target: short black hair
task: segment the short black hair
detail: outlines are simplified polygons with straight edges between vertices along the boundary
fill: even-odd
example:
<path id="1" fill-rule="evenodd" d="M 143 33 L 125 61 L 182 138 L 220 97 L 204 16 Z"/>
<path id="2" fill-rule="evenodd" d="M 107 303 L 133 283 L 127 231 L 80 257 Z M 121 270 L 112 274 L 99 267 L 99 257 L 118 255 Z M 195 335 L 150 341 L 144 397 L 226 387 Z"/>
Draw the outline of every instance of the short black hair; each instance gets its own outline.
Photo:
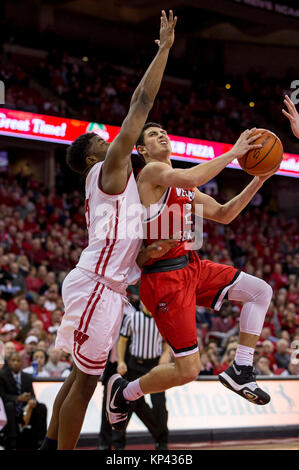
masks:
<path id="1" fill-rule="evenodd" d="M 164 128 L 160 124 L 152 122 L 147 122 L 149 123 L 146 123 L 142 129 L 142 130 L 136 142 L 136 150 L 138 145 L 144 145 L 144 134 L 147 129 L 151 127 L 157 127 L 161 129 Z"/>
<path id="2" fill-rule="evenodd" d="M 91 145 L 91 139 L 97 135 L 96 133 L 93 132 L 80 135 L 67 149 L 66 156 L 66 161 L 69 167 L 74 171 L 81 174 L 85 172 L 87 164 L 85 160 L 89 153 Z"/>

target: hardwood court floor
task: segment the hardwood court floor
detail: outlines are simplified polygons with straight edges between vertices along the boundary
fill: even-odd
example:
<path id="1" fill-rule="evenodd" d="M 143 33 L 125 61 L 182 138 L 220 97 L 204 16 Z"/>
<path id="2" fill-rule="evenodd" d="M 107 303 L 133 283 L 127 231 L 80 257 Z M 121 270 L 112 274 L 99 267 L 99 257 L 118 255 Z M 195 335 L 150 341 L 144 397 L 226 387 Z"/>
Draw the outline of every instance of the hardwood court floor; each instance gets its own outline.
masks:
<path id="1" fill-rule="evenodd" d="M 206 443 L 208 442 L 201 443 L 199 442 L 181 443 L 169 444 L 169 450 L 299 450 L 299 438 L 283 438 L 281 439 L 248 440 L 242 441 L 227 441 Z M 146 444 L 144 445 L 130 445 L 126 446 L 126 450 L 147 450 L 154 449 L 154 445 Z"/>
<path id="2" fill-rule="evenodd" d="M 177 449 L 184 450 L 182 449 L 203 450 L 299 450 L 299 439 L 286 438 L 284 439 L 271 439 L 259 440 L 237 441 L 220 442 L 208 443 L 200 443 L 180 444 L 170 445 L 170 449 Z"/>
<path id="3" fill-rule="evenodd" d="M 216 450 L 288 450 L 299 450 L 299 438 L 284 438 L 276 439 L 253 440 L 226 441 L 214 442 L 195 442 L 173 443 L 169 443 L 169 450 L 209 450 L 207 451 Z M 124 450 L 154 450 L 154 444 L 136 444 L 134 445 L 127 445 Z M 77 450 L 97 450 L 97 447 L 78 447 Z"/>

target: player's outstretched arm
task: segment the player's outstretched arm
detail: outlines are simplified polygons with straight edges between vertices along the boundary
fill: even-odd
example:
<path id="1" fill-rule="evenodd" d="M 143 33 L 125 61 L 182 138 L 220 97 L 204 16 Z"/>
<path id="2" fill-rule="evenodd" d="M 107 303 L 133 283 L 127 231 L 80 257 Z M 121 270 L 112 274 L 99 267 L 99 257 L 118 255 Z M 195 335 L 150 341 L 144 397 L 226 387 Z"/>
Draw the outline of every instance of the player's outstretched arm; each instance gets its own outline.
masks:
<path id="1" fill-rule="evenodd" d="M 299 137 L 299 115 L 294 103 L 291 100 L 288 95 L 285 95 L 284 103 L 288 109 L 288 113 L 287 111 L 283 109 L 282 111 L 285 116 L 289 119 L 293 133 L 298 139 Z"/>
<path id="2" fill-rule="evenodd" d="M 160 28 L 160 39 L 155 42 L 159 45 L 159 49 L 155 57 L 134 93 L 132 97 L 129 111 L 122 125 L 119 133 L 110 146 L 108 150 L 101 174 L 100 186 L 106 193 L 115 194 L 122 192 L 126 186 L 128 175 L 131 170 L 131 153 L 146 121 L 149 113 L 152 107 L 160 86 L 167 61 L 170 49 L 174 41 L 174 29 L 178 18 L 173 18 L 173 12 L 169 11 L 169 20 L 164 10 L 162 12 Z"/>
<path id="3" fill-rule="evenodd" d="M 248 204 L 257 192 L 262 186 L 264 182 L 278 170 L 279 165 L 266 176 L 257 176 L 245 187 L 243 191 L 225 204 L 220 204 L 212 197 L 201 192 L 197 189 L 195 189 L 195 197 L 193 203 L 193 212 L 198 215 L 201 215 L 198 205 L 202 205 L 203 211 L 203 217 L 224 224 L 228 224 L 234 220 Z"/>
<path id="4" fill-rule="evenodd" d="M 173 169 L 169 164 L 161 162 L 151 162 L 147 164 L 140 174 L 139 179 L 139 184 L 147 182 L 153 185 L 165 187 L 178 187 L 188 189 L 203 185 L 219 174 L 232 160 L 240 158 L 250 150 L 256 148 L 260 148 L 262 144 L 254 144 L 254 142 L 261 134 L 254 135 L 256 128 L 244 131 L 239 138 L 231 150 L 224 154 L 205 163 L 203 163 L 188 169 Z"/>

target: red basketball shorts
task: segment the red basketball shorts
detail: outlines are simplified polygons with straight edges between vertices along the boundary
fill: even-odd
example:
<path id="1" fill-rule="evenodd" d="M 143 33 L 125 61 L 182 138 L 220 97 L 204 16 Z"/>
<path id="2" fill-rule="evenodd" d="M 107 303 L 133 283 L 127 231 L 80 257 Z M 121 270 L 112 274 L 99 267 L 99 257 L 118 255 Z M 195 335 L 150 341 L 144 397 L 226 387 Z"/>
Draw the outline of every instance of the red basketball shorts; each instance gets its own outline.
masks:
<path id="1" fill-rule="evenodd" d="M 212 262 L 208 260 L 200 260 L 196 253 L 190 252 L 190 262 L 186 267 L 175 271 L 142 274 L 140 286 L 140 298 L 144 305 L 152 314 L 155 319 L 158 328 L 165 341 L 167 341 L 176 357 L 188 355 L 198 351 L 196 323 L 196 305 L 219 310 L 229 288 L 237 282 L 242 273 L 233 267 Z"/>

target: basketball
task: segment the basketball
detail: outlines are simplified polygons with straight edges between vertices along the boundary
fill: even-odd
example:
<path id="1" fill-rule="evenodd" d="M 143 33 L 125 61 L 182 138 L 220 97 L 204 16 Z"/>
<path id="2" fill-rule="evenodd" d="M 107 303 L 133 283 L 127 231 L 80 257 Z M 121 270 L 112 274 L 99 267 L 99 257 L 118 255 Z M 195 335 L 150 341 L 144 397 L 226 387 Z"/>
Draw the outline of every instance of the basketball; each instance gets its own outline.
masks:
<path id="1" fill-rule="evenodd" d="M 251 150 L 242 157 L 238 161 L 243 170 L 247 172 L 248 174 L 256 176 L 264 176 L 268 174 L 276 168 L 278 169 L 283 157 L 283 147 L 279 138 L 271 131 L 264 129 L 257 129 L 256 133 L 260 133 L 262 135 L 252 143 L 257 144 L 262 144 L 262 147 Z"/>

